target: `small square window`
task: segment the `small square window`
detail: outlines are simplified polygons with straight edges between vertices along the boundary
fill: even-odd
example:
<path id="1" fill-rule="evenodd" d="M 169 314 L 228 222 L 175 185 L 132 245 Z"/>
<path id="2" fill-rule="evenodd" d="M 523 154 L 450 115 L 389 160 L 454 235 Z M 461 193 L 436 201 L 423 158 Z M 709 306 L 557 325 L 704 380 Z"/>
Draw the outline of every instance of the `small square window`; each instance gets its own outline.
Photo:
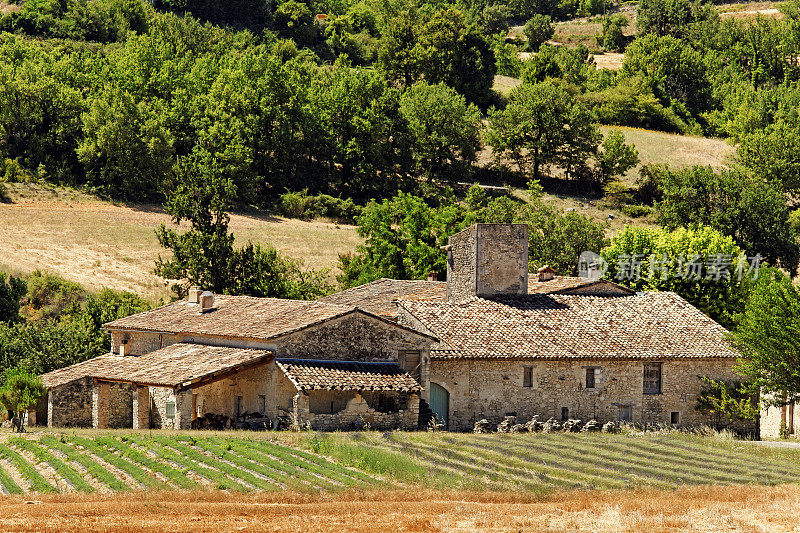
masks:
<path id="1" fill-rule="evenodd" d="M 585 387 L 588 389 L 594 389 L 596 385 L 595 379 L 595 375 L 596 369 L 594 368 L 586 368 L 586 374 Z"/>
<path id="2" fill-rule="evenodd" d="M 670 419 L 670 423 L 674 425 L 676 425 L 680 423 L 680 413 L 678 412 L 671 412 Z"/>
<path id="3" fill-rule="evenodd" d="M 561 421 L 565 421 L 569 419 L 569 408 L 567 407 L 562 407 L 561 410 Z"/>
<path id="4" fill-rule="evenodd" d="M 530 388 L 532 387 L 533 379 L 533 368 L 529 367 L 525 367 L 523 370 L 523 387 Z"/>
<path id="5" fill-rule="evenodd" d="M 165 407 L 165 413 L 166 417 L 170 419 L 174 419 L 176 415 L 176 403 L 173 401 L 167 401 Z"/>

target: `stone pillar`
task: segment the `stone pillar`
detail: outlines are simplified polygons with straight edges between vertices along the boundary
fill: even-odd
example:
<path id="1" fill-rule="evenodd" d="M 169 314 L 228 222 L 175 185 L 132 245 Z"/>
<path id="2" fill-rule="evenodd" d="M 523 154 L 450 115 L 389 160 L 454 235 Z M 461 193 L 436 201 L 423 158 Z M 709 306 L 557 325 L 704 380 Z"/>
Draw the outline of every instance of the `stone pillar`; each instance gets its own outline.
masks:
<path id="1" fill-rule="evenodd" d="M 303 391 L 299 391 L 293 398 L 293 429 L 299 430 L 303 428 L 310 418 L 310 403 L 308 394 Z"/>
<path id="2" fill-rule="evenodd" d="M 47 393 L 47 427 L 52 429 L 53 425 L 53 417 L 54 395 L 54 391 L 50 388 Z"/>
<path id="3" fill-rule="evenodd" d="M 133 412 L 132 429 L 150 429 L 150 396 L 149 387 L 136 385 L 135 384 L 133 392 Z"/>
<path id="4" fill-rule="evenodd" d="M 26 426 L 30 426 L 31 427 L 36 425 L 37 423 L 37 413 L 35 407 L 34 409 L 30 409 L 27 411 L 26 422 Z"/>
<path id="5" fill-rule="evenodd" d="M 95 429 L 103 429 L 108 428 L 110 415 L 109 409 L 110 397 L 110 387 L 108 382 L 95 381 L 92 390 L 92 427 Z"/>
<path id="6" fill-rule="evenodd" d="M 419 426 L 420 396 L 414 392 L 408 395 L 407 406 L 408 417 L 404 429 L 414 430 Z"/>
<path id="7" fill-rule="evenodd" d="M 175 429 L 191 429 L 192 415 L 192 389 L 187 389 L 189 390 L 177 391 L 174 394 L 176 406 Z"/>

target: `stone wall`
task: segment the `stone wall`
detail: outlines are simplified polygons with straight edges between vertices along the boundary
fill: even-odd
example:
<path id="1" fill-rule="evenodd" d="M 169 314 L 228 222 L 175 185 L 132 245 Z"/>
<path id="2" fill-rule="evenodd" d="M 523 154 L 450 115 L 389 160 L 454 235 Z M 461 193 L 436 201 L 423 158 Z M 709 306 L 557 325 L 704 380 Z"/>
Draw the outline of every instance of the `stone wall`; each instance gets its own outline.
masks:
<path id="1" fill-rule="evenodd" d="M 447 301 L 460 301 L 476 295 L 476 285 L 475 260 L 477 252 L 477 227 L 473 225 L 456 234 L 449 237 L 448 242 L 449 249 L 447 259 Z"/>
<path id="2" fill-rule="evenodd" d="M 527 294 L 529 261 L 528 256 L 528 228 L 526 224 L 477 224 L 477 245 L 475 262 L 476 292 L 477 296 L 514 295 L 522 295 Z"/>
<path id="3" fill-rule="evenodd" d="M 380 394 L 393 394 L 372 392 L 361 394 L 353 392 L 312 391 L 297 395 L 295 414 L 302 428 L 308 422 L 313 430 L 325 431 L 369 428 L 379 430 L 404 429 L 416 429 L 419 417 L 419 396 L 415 394 L 406 395 L 397 403 L 405 408 L 389 412 L 380 410 L 376 400 Z M 325 405 L 329 405 L 332 400 L 337 409 L 335 413 L 325 412 L 314 412 L 324 410 Z M 337 404 L 345 404 L 340 410 Z"/>
<path id="4" fill-rule="evenodd" d="M 800 403 L 793 406 L 774 407 L 774 406 L 763 409 L 761 413 L 759 430 L 761 439 L 776 439 L 781 437 L 780 433 L 783 421 L 786 423 L 787 430 L 793 429 L 793 433 L 789 437 L 796 438 L 800 438 Z"/>
<path id="5" fill-rule="evenodd" d="M 192 389 L 192 393 L 197 396 L 196 401 L 199 416 L 211 413 L 233 417 L 235 413 L 235 403 L 238 396 L 242 396 L 242 413 L 246 412 L 255 413 L 259 411 L 259 396 L 264 396 L 266 410 L 265 414 L 273 418 L 276 413 L 277 404 L 275 387 L 271 386 L 276 368 L 272 361 L 263 365 L 243 371 L 232 376 L 210 384 Z"/>
<path id="6" fill-rule="evenodd" d="M 537 414 L 541 418 L 562 418 L 562 410 L 566 407 L 569 418 L 596 419 L 601 422 L 618 420 L 620 410 L 630 406 L 634 423 L 651 423 L 670 424 L 673 411 L 678 413 L 679 426 L 697 425 L 710 422 L 693 408 L 703 386 L 696 376 L 707 375 L 717 379 L 733 380 L 738 376 L 733 372 L 734 360 L 662 360 L 662 394 L 653 395 L 643 394 L 643 361 L 589 361 L 481 360 L 433 359 L 431 365 L 431 382 L 439 384 L 449 392 L 449 429 L 454 430 L 471 430 L 475 421 L 486 418 L 493 423 L 499 423 L 505 415 L 513 414 L 524 421 Z M 596 386 L 592 389 L 586 389 L 586 368 L 595 368 Z M 532 387 L 523 387 L 524 367 L 532 368 Z"/>
<path id="7" fill-rule="evenodd" d="M 528 229 L 526 224 L 475 224 L 449 238 L 448 266 L 447 277 L 447 301 L 458 302 L 477 295 L 487 297 L 503 294 L 527 294 L 528 276 Z"/>
<path id="8" fill-rule="evenodd" d="M 92 380 L 88 377 L 48 390 L 47 427 L 92 427 Z"/>

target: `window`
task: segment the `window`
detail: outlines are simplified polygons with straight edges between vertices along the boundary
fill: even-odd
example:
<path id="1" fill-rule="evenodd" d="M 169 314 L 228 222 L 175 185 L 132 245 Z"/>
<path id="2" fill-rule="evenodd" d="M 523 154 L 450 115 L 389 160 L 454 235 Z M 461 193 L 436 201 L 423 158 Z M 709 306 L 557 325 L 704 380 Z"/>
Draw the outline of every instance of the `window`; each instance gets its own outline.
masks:
<path id="1" fill-rule="evenodd" d="M 587 368 L 586 373 L 585 388 L 590 389 L 595 389 L 595 374 L 596 368 Z"/>
<path id="2" fill-rule="evenodd" d="M 674 425 L 676 425 L 680 423 L 680 413 L 678 412 L 671 412 L 670 419 L 670 423 Z"/>
<path id="3" fill-rule="evenodd" d="M 569 408 L 567 407 L 562 407 L 561 410 L 561 421 L 565 421 L 569 419 Z"/>
<path id="4" fill-rule="evenodd" d="M 632 422 L 633 418 L 632 411 L 632 406 L 628 405 L 623 406 L 618 406 L 618 422 Z"/>
<path id="5" fill-rule="evenodd" d="M 266 396 L 264 395 L 259 395 L 258 409 L 260 414 L 265 414 L 266 410 Z"/>
<path id="6" fill-rule="evenodd" d="M 661 394 L 662 388 L 662 363 L 649 363 L 644 365 L 643 392 L 645 394 Z"/>
<path id="7" fill-rule="evenodd" d="M 533 383 L 533 368 L 529 367 L 525 367 L 523 370 L 523 387 L 531 388 Z"/>
<path id="8" fill-rule="evenodd" d="M 165 407 L 165 413 L 166 417 L 170 419 L 174 419 L 176 415 L 176 405 L 175 401 L 167 401 Z"/>

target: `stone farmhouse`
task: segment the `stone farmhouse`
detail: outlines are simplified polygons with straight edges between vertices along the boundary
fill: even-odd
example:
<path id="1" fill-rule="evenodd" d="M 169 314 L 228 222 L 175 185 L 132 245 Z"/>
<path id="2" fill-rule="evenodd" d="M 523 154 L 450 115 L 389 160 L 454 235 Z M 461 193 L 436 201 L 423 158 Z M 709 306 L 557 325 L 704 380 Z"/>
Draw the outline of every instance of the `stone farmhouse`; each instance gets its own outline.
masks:
<path id="1" fill-rule="evenodd" d="M 424 426 L 433 414 L 451 430 L 470 430 L 480 418 L 497 423 L 506 416 L 551 418 L 691 425 L 707 422 L 693 407 L 702 387 L 697 375 L 734 380 L 733 367 L 737 354 L 727 342 L 724 329 L 674 293 L 637 293 L 607 280 L 555 276 L 548 267 L 529 277 L 527 225 L 478 223 L 449 238 L 447 282 L 383 279 L 311 302 L 221 295 L 191 289 L 189 298 L 106 324 L 112 340 L 112 353 L 43 375 L 49 394 L 37 415 L 50 426 L 189 428 L 211 413 L 237 420 L 247 413 L 314 429 L 409 428 Z"/>

